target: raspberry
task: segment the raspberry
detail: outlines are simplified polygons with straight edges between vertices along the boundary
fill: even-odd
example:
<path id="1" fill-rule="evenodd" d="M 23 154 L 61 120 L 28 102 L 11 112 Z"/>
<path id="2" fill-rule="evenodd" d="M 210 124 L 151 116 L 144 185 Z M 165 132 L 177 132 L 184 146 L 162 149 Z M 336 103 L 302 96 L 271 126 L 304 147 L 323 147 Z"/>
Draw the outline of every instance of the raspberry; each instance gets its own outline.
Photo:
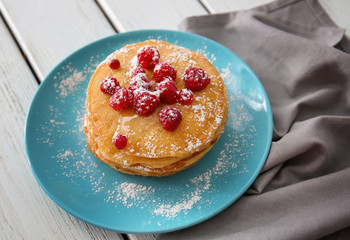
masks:
<path id="1" fill-rule="evenodd" d="M 193 91 L 198 91 L 205 88 L 210 82 L 210 79 L 207 72 L 200 68 L 196 67 L 187 67 L 185 70 L 183 77 L 183 80 L 184 78 L 186 88 L 187 88 Z"/>
<path id="2" fill-rule="evenodd" d="M 162 61 L 155 66 L 153 76 L 156 81 L 159 82 L 163 81 L 166 77 L 170 77 L 171 79 L 175 81 L 176 77 L 177 70 L 171 65 L 168 62 Z"/>
<path id="3" fill-rule="evenodd" d="M 135 76 L 140 73 L 144 73 L 145 74 L 146 73 L 144 68 L 142 66 L 139 65 L 135 66 L 132 70 L 132 75 Z"/>
<path id="4" fill-rule="evenodd" d="M 147 75 L 144 73 L 139 73 L 131 79 L 129 85 L 128 89 L 133 92 L 134 91 L 139 88 L 143 88 L 149 90 L 151 87 L 152 83 L 150 79 L 148 79 Z"/>
<path id="5" fill-rule="evenodd" d="M 188 105 L 192 103 L 194 98 L 194 95 L 192 91 L 188 89 L 185 88 L 181 90 L 178 94 L 178 100 L 181 104 L 186 105 Z"/>
<path id="6" fill-rule="evenodd" d="M 100 90 L 104 93 L 111 95 L 113 95 L 120 87 L 119 83 L 115 77 L 108 77 L 104 78 L 100 85 Z"/>
<path id="7" fill-rule="evenodd" d="M 182 115 L 180 111 L 178 109 L 171 107 L 167 106 L 162 109 L 159 114 L 159 120 L 161 123 L 163 128 L 168 131 L 173 131 L 177 128 L 180 123 L 182 119 Z"/>
<path id="8" fill-rule="evenodd" d="M 115 59 L 111 59 L 109 63 L 109 67 L 114 70 L 118 69 L 120 66 L 120 61 L 118 59 L 114 58 Z"/>
<path id="9" fill-rule="evenodd" d="M 158 50 L 153 46 L 145 46 L 141 48 L 140 48 L 137 53 L 138 64 L 142 67 L 149 70 L 153 69 L 155 66 L 159 61 L 160 55 Z"/>
<path id="10" fill-rule="evenodd" d="M 159 91 L 160 93 L 160 98 L 164 103 L 168 104 L 172 104 L 176 102 L 177 98 L 177 90 L 175 82 L 170 78 L 166 78 L 166 79 L 159 83 L 155 84 L 154 89 L 155 91 Z"/>
<path id="11" fill-rule="evenodd" d="M 137 114 L 144 116 L 150 114 L 155 110 L 158 105 L 160 101 L 159 93 L 155 92 L 152 92 L 141 88 L 134 90 L 134 96 L 133 94 L 134 102 L 134 108 Z"/>
<path id="12" fill-rule="evenodd" d="M 126 109 L 132 105 L 133 96 L 131 91 L 130 91 L 124 87 L 120 89 L 115 93 L 115 94 L 111 96 L 109 100 L 109 104 L 114 110 L 119 111 Z"/>
<path id="13" fill-rule="evenodd" d="M 123 135 L 117 135 L 114 140 L 114 144 L 117 149 L 122 149 L 126 147 L 127 143 L 127 137 Z"/>

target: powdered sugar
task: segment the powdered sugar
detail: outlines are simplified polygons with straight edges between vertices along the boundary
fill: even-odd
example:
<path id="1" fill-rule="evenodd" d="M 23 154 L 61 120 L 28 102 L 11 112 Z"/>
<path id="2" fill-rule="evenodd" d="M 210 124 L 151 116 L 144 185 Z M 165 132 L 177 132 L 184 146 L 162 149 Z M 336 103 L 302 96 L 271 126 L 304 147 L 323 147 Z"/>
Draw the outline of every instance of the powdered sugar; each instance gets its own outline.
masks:
<path id="1" fill-rule="evenodd" d="M 74 70 L 72 74 L 65 79 L 61 81 L 58 87 L 61 96 L 64 97 L 68 96 L 69 92 L 73 91 L 74 87 L 81 83 L 81 82 L 85 81 L 86 77 L 82 72 L 78 72 L 77 70 Z"/>
<path id="2" fill-rule="evenodd" d="M 148 79 L 146 74 L 144 73 L 138 73 L 137 75 L 132 77 L 130 80 L 129 85 L 129 89 L 132 91 L 134 91 L 138 89 L 142 89 L 142 90 L 146 89 L 150 89 L 153 83 L 153 82 Z"/>
<path id="3" fill-rule="evenodd" d="M 155 189 L 154 188 L 139 184 L 126 182 L 118 183 L 119 182 L 114 182 L 112 186 L 114 187 L 112 189 L 107 191 L 107 197 L 105 200 L 106 202 L 117 203 L 121 203 L 128 208 L 135 206 L 143 208 L 142 203 L 147 200 L 147 197 L 155 193 Z"/>
<path id="4" fill-rule="evenodd" d="M 64 75 L 59 78 L 62 79 L 58 85 L 56 82 L 55 87 L 57 87 L 57 92 L 59 92 L 61 97 L 67 97 L 69 93 L 69 92 L 73 91 L 74 87 L 86 79 L 86 75 L 85 77 L 81 71 L 80 73 L 77 69 L 73 69 L 70 65 L 66 65 L 68 66 L 62 68 L 62 70 L 65 70 L 66 67 L 66 71 Z M 55 79 L 58 77 L 56 76 L 53 78 Z"/>
<path id="5" fill-rule="evenodd" d="M 153 211 L 157 215 L 161 215 L 169 219 L 170 218 L 174 218 L 181 212 L 185 212 L 183 213 L 187 214 L 187 211 L 193 208 L 194 204 L 201 200 L 202 196 L 199 196 L 198 193 L 194 192 L 195 193 L 190 194 L 186 200 L 180 202 L 176 202 L 174 205 L 168 204 L 162 204 Z"/>
<path id="6" fill-rule="evenodd" d="M 230 64 L 229 65 L 227 68 L 222 68 L 221 70 L 222 74 L 221 72 L 221 77 L 222 77 L 226 85 L 226 86 L 230 86 L 232 84 L 233 80 L 233 78 L 231 76 L 231 72 L 229 68 Z"/>
<path id="7" fill-rule="evenodd" d="M 166 57 L 166 61 L 167 61 L 171 64 L 177 63 L 180 62 L 185 62 L 189 64 L 191 66 L 197 66 L 197 62 L 191 59 L 192 55 L 192 54 L 189 50 L 185 48 L 180 47 L 176 49 L 177 50 L 172 52 L 167 56 Z"/>
<path id="8" fill-rule="evenodd" d="M 137 57 L 137 55 L 136 55 L 131 59 L 130 64 L 132 67 L 136 67 L 138 62 Z"/>
<path id="9" fill-rule="evenodd" d="M 61 153 L 60 152 L 57 156 L 58 159 L 67 159 L 67 158 L 75 155 L 69 150 L 64 151 L 66 152 Z"/>

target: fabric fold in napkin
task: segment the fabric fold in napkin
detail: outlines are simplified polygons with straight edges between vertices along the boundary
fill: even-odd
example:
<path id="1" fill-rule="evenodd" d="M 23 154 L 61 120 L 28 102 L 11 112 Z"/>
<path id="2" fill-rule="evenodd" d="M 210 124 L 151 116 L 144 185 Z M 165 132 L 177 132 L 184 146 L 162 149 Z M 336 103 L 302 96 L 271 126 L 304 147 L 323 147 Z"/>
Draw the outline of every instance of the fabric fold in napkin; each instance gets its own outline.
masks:
<path id="1" fill-rule="evenodd" d="M 329 18 L 316 0 L 281 0 L 250 10 L 186 18 L 180 25 L 180 29 L 208 37 L 226 46 L 243 59 L 252 69 L 261 81 L 268 95 L 272 108 L 274 124 L 273 143 L 266 163 L 257 179 L 248 191 L 236 202 L 220 214 L 202 223 L 184 230 L 158 235 L 158 239 L 337 239 L 350 239 L 350 81 L 350 55 L 342 50 L 343 29 L 338 28 Z"/>

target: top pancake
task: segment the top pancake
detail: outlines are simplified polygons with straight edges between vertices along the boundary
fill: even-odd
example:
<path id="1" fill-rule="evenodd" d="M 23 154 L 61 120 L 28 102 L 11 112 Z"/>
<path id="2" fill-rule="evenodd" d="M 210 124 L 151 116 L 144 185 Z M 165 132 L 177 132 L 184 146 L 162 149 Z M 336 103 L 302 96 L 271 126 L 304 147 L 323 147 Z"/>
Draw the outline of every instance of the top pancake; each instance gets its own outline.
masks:
<path id="1" fill-rule="evenodd" d="M 163 41 L 149 40 L 149 41 L 128 45 L 114 52 L 103 62 L 97 68 L 90 81 L 87 91 L 87 112 L 86 119 L 87 128 L 100 154 L 105 158 L 119 162 L 123 161 L 127 165 L 154 159 L 162 159 L 172 162 L 191 156 L 193 153 L 201 151 L 207 147 L 220 136 L 227 119 L 228 103 L 226 89 L 219 73 L 211 63 L 201 54 Z M 177 69 L 176 85 L 179 91 L 186 87 L 182 76 L 186 67 L 193 66 L 201 68 L 209 74 L 211 81 L 207 87 L 199 91 L 194 91 L 194 101 L 189 105 L 182 105 L 178 103 L 170 105 L 180 110 L 182 114 L 182 121 L 175 131 L 167 131 L 163 129 L 159 121 L 159 112 L 166 104 L 160 103 L 155 111 L 150 116 L 138 116 L 133 108 L 122 111 L 115 111 L 109 105 L 110 95 L 102 93 L 100 89 L 101 81 L 106 77 L 116 77 L 122 87 L 128 87 L 132 76 L 131 71 L 137 63 L 137 50 L 146 45 L 156 47 L 160 54 L 160 61 L 166 61 Z M 118 134 L 125 135 L 128 139 L 128 143 L 124 149 L 118 150 L 113 143 L 113 137 Z M 118 58 L 121 64 L 117 70 L 111 70 L 108 63 L 111 58 Z M 146 70 L 147 75 L 152 81 L 153 77 L 152 71 Z M 161 163 L 165 165 L 169 163 Z"/>

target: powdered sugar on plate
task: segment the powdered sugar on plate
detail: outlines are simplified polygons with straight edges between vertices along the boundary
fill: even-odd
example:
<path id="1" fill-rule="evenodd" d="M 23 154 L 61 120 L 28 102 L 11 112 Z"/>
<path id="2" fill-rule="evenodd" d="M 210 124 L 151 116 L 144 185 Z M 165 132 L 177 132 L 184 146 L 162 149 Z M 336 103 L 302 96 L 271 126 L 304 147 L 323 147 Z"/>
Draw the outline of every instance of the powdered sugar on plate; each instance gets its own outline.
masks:
<path id="1" fill-rule="evenodd" d="M 185 214 L 187 214 L 187 210 L 189 210 L 193 208 L 194 204 L 196 204 L 200 199 L 201 201 L 202 196 L 200 196 L 198 192 L 192 192 L 186 199 L 180 202 L 176 202 L 174 205 L 168 204 L 162 204 L 153 211 L 157 215 L 161 215 L 169 219 L 174 218 L 181 212 L 185 212 Z"/>
<path id="2" fill-rule="evenodd" d="M 112 189 L 107 191 L 107 197 L 105 200 L 106 202 L 117 203 L 115 202 L 121 203 L 128 208 L 129 208 L 135 205 L 137 207 L 143 208 L 148 204 L 145 204 L 145 203 L 149 197 L 155 193 L 155 189 L 152 187 L 139 184 L 135 183 L 126 182 L 118 183 L 120 182 L 115 182 L 113 183 L 113 187 Z"/>
<path id="3" fill-rule="evenodd" d="M 72 70 L 72 74 L 64 79 L 65 80 L 62 80 L 58 86 L 58 88 L 60 92 L 60 96 L 64 97 L 68 96 L 69 92 L 73 91 L 73 90 L 76 86 L 77 85 L 86 80 L 86 76 L 82 74 L 84 73 L 83 72 L 79 72 L 76 70 Z"/>

